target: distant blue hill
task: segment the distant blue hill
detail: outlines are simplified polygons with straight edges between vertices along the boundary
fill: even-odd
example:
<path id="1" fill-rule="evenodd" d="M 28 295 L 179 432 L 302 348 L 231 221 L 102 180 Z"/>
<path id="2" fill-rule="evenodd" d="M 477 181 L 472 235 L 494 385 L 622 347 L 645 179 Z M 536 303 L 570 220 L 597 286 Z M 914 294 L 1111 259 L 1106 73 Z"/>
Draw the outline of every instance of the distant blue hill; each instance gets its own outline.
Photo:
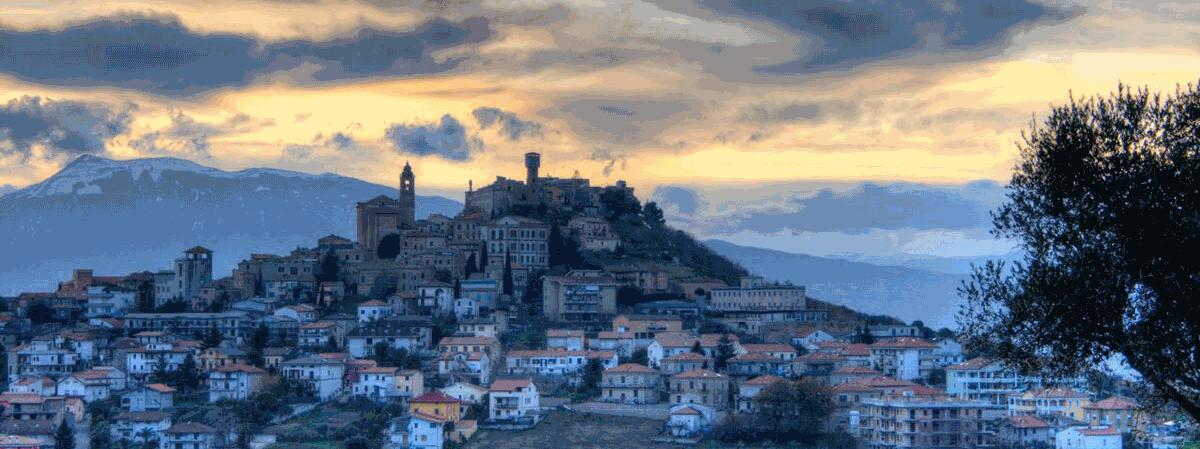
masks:
<path id="1" fill-rule="evenodd" d="M 732 260 L 752 272 L 772 280 L 787 281 L 806 286 L 809 295 L 832 303 L 847 306 L 863 313 L 891 315 L 907 322 L 922 320 L 930 327 L 953 327 L 955 315 L 959 301 L 956 290 L 966 275 L 904 267 L 881 265 L 736 245 L 722 240 L 712 239 L 704 242 L 717 253 Z"/>
<path id="2" fill-rule="evenodd" d="M 332 174 L 315 175 L 275 169 L 253 169 L 229 172 L 174 158 L 159 158 L 118 161 L 92 156 L 81 156 L 45 181 L 0 195 L 0 296 L 24 291 L 43 291 L 68 278 L 72 268 L 93 268 L 97 274 L 123 274 L 140 270 L 167 269 L 184 249 L 200 244 L 215 250 L 215 275 L 224 276 L 250 252 L 285 252 L 298 246 L 313 246 L 317 238 L 333 233 L 354 239 L 354 204 L 381 194 L 396 196 L 395 188 Z M 457 214 L 463 206 L 458 202 L 438 196 L 417 196 L 417 215 L 421 218 L 431 213 Z"/>

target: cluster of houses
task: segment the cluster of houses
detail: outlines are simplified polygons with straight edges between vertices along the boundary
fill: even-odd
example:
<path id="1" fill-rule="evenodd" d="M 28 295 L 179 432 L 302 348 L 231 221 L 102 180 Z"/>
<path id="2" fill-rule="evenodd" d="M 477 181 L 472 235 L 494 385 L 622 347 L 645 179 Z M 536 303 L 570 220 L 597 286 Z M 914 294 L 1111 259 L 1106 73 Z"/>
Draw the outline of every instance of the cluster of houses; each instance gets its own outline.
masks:
<path id="1" fill-rule="evenodd" d="M 1020 375 L 999 362 L 978 358 L 967 360 L 954 338 L 927 339 L 919 326 L 881 325 L 834 319 L 829 309 L 807 297 L 804 287 L 747 277 L 733 284 L 697 275 L 686 266 L 612 257 L 596 268 L 552 271 L 551 245 L 574 241 L 580 251 L 611 255 L 623 245 L 605 218 L 606 197 L 633 194 L 627 186 L 591 187 L 586 179 L 539 178 L 540 155 L 529 153 L 525 182 L 500 177 L 490 186 L 466 192 L 467 207 L 460 216 L 414 219 L 415 176 L 407 165 L 401 175 L 400 198 L 379 197 L 357 205 L 357 241 L 331 235 L 285 256 L 255 254 L 237 264 L 230 277 L 213 278 L 213 252 L 200 246 L 185 250 L 170 269 L 104 277 L 82 268 L 52 292 L 32 292 L 1 299 L 0 338 L 7 356 L 5 393 L 0 393 L 0 447 L 50 448 L 61 426 L 80 431 L 92 422 L 89 404 L 110 403 L 121 409 L 106 422 L 112 442 L 156 443 L 163 449 L 226 448 L 239 439 L 238 426 L 205 420 L 203 414 L 179 413 L 184 406 L 251 400 L 283 381 L 318 404 L 352 398 L 402 406 L 404 412 L 387 425 L 385 449 L 440 448 L 448 441 L 465 442 L 479 429 L 526 429 L 542 422 L 545 387 L 579 387 L 590 370 L 602 370 L 592 401 L 624 407 L 666 409 L 663 433 L 682 440 L 700 438 L 726 415 L 756 412 L 755 396 L 776 382 L 813 379 L 830 384 L 838 408 L 828 425 L 858 435 L 868 447 L 985 447 L 1003 443 L 1056 445 L 1061 448 L 1119 448 L 1122 433 L 1147 434 L 1149 422 L 1134 401 L 1123 397 L 1097 398 L 1077 379 L 1042 379 Z M 511 347 L 512 335 L 534 332 L 531 321 L 555 323 L 544 334 L 544 344 Z M 199 384 L 187 388 L 163 380 L 187 368 L 199 373 Z M 662 297 L 619 308 L 618 292 Z M 573 213 L 559 222 L 530 218 L 545 208 Z M 400 366 L 390 353 L 418 361 Z M 873 343 L 861 343 L 864 331 Z"/>

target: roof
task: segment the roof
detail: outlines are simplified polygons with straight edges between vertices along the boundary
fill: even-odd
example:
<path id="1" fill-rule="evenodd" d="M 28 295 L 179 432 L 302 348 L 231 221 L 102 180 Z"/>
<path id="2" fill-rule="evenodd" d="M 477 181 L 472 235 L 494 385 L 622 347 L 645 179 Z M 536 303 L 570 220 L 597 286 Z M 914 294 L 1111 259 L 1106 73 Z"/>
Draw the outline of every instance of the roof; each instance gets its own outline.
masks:
<path id="1" fill-rule="evenodd" d="M 398 368 L 394 367 L 371 367 L 357 371 L 361 374 L 387 374 L 394 375 Z"/>
<path id="2" fill-rule="evenodd" d="M 192 254 L 211 254 L 212 251 L 202 246 L 198 245 L 189 249 L 185 251 L 185 253 Z"/>
<path id="3" fill-rule="evenodd" d="M 1111 410 L 1129 410 L 1138 408 L 1139 404 L 1131 398 L 1120 396 L 1113 396 L 1093 403 L 1084 407 L 1086 409 Z"/>
<path id="4" fill-rule="evenodd" d="M 216 433 L 216 429 L 200 423 L 192 422 L 184 422 L 172 425 L 167 431 L 167 433 Z"/>
<path id="5" fill-rule="evenodd" d="M 440 391 L 434 390 L 421 395 L 408 401 L 412 403 L 460 403 L 461 401 Z"/>
<path id="6" fill-rule="evenodd" d="M 1011 417 L 1011 425 L 1015 428 L 1047 428 L 1051 427 L 1049 423 L 1033 415 L 1019 415 Z"/>
<path id="7" fill-rule="evenodd" d="M 1120 431 L 1118 429 L 1111 427 L 1079 427 L 1073 429 L 1082 435 L 1089 436 L 1113 436 L 1120 435 Z"/>
<path id="8" fill-rule="evenodd" d="M 122 413 L 115 418 L 116 421 L 152 422 L 158 422 L 170 418 L 171 414 L 165 412 L 155 411 L 132 411 Z"/>
<path id="9" fill-rule="evenodd" d="M 764 386 L 773 384 L 777 382 L 784 381 L 788 381 L 782 377 L 771 375 L 762 375 L 749 380 L 744 383 L 746 385 L 757 385 Z"/>
<path id="10" fill-rule="evenodd" d="M 782 363 L 783 361 L 775 357 L 765 353 L 757 352 L 751 352 L 736 356 L 728 360 L 731 363 L 742 363 L 765 362 L 778 362 Z"/>
<path id="11" fill-rule="evenodd" d="M 766 343 L 764 344 L 743 344 L 741 345 L 747 352 L 754 353 L 779 352 L 792 353 L 798 352 L 790 344 L 776 343 Z"/>
<path id="12" fill-rule="evenodd" d="M 726 378 L 725 375 L 706 369 L 697 369 L 677 374 L 671 377 L 678 379 L 713 379 Z"/>
<path id="13" fill-rule="evenodd" d="M 671 412 L 671 414 L 678 415 L 702 415 L 702 413 L 692 407 L 688 406 L 683 407 Z"/>
<path id="14" fill-rule="evenodd" d="M 419 410 L 414 410 L 410 415 L 411 418 L 413 418 L 435 423 L 439 424 L 443 424 L 447 421 L 446 417 L 434 415 L 423 412 Z"/>
<path id="15" fill-rule="evenodd" d="M 644 365 L 633 363 L 625 363 L 604 371 L 607 373 L 634 373 L 657 374 L 659 372 Z"/>
<path id="16" fill-rule="evenodd" d="M 882 376 L 882 373 L 874 369 L 858 365 L 849 365 L 837 369 L 833 374 L 848 375 L 852 374 L 857 375 L 863 375 Z"/>
<path id="17" fill-rule="evenodd" d="M 890 341 L 882 341 L 871 344 L 869 348 L 898 349 L 935 349 L 940 347 L 936 344 L 924 339 L 911 337 L 900 337 Z"/>
<path id="18" fill-rule="evenodd" d="M 505 355 L 508 358 L 529 358 L 552 357 L 563 357 L 582 356 L 591 359 L 595 358 L 604 359 L 610 359 L 616 356 L 615 352 L 611 351 L 595 351 L 591 350 L 577 351 L 573 351 L 557 349 L 547 349 L 545 350 L 519 350 L 511 351 Z"/>
<path id="19" fill-rule="evenodd" d="M 439 346 L 446 345 L 489 345 L 496 344 L 497 340 L 492 337 L 460 336 L 448 336 L 442 338 L 439 342 Z"/>
<path id="20" fill-rule="evenodd" d="M 993 359 L 984 357 L 978 357 L 953 365 L 946 367 L 945 370 L 975 370 L 984 368 L 997 362 Z"/>
<path id="21" fill-rule="evenodd" d="M 576 337 L 583 338 L 585 333 L 582 330 L 566 329 L 548 329 L 547 332 L 547 338 L 555 338 Z"/>
<path id="22" fill-rule="evenodd" d="M 160 393 L 172 393 L 176 392 L 176 389 L 161 383 L 154 383 L 152 384 L 146 384 L 145 388 L 153 390 Z"/>
<path id="23" fill-rule="evenodd" d="M 707 357 L 701 354 L 690 352 L 684 352 L 665 358 L 663 362 L 690 361 L 706 361 Z"/>
<path id="24" fill-rule="evenodd" d="M 388 307 L 388 304 L 382 301 L 378 300 L 369 300 L 359 304 L 358 307 Z"/>
<path id="25" fill-rule="evenodd" d="M 234 364 L 232 365 L 227 365 L 216 368 L 216 371 L 221 372 L 241 372 L 249 374 L 255 374 L 259 375 L 267 373 L 266 371 L 260 368 L 243 364 Z"/>
<path id="26" fill-rule="evenodd" d="M 597 339 L 634 339 L 634 335 L 631 333 L 624 332 L 606 331 L 602 331 L 597 333 Z"/>
<path id="27" fill-rule="evenodd" d="M 1077 391 L 1071 388 L 1062 386 L 1052 387 L 1040 388 L 1029 392 L 1033 397 L 1042 398 L 1089 398 L 1088 393 Z"/>
<path id="28" fill-rule="evenodd" d="M 501 392 L 511 392 L 521 388 L 529 387 L 532 383 L 531 379 L 498 379 L 493 382 L 489 389 L 490 391 Z"/>

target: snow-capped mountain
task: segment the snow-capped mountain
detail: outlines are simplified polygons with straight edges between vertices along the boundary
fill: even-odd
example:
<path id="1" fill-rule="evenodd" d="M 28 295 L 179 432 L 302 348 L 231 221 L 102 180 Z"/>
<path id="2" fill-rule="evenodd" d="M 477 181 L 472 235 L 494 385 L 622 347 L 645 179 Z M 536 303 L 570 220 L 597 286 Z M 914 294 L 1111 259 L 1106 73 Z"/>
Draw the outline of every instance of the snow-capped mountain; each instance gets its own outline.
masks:
<path id="1" fill-rule="evenodd" d="M 317 238 L 332 233 L 354 238 L 354 204 L 382 194 L 396 196 L 395 188 L 332 174 L 316 175 L 283 170 L 259 168 L 230 172 L 175 158 L 115 160 L 83 155 L 44 181 L 0 196 L 0 294 L 51 289 L 56 281 L 65 280 L 73 268 L 90 267 L 100 274 L 124 274 L 135 270 L 167 268 L 184 249 L 200 244 L 215 250 L 215 275 L 227 275 L 240 259 L 252 252 L 282 253 L 299 246 L 313 246 Z M 417 196 L 417 217 L 435 213 L 453 215 L 462 209 L 460 203 L 442 197 Z"/>

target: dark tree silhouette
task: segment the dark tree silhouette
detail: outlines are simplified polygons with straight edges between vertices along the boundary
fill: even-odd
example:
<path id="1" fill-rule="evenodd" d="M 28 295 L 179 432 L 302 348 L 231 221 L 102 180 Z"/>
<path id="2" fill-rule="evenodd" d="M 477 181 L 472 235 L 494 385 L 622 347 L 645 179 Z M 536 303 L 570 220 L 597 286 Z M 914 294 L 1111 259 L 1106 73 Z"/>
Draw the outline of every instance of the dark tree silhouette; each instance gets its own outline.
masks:
<path id="1" fill-rule="evenodd" d="M 659 225 L 665 224 L 665 218 L 662 210 L 653 200 L 645 203 L 642 211 L 644 219 L 648 224 Z"/>
<path id="2" fill-rule="evenodd" d="M 967 300 L 958 317 L 969 351 L 995 355 L 1023 370 L 1060 375 L 1078 373 L 1097 366 L 1113 356 L 1122 356 L 1152 387 L 1155 396 L 1176 402 L 1195 419 L 1200 420 L 1200 347 L 1200 257 L 1200 186 L 1200 91 L 1189 85 L 1166 97 L 1122 86 L 1112 96 L 1070 100 L 1066 105 L 1053 108 L 1042 127 L 1034 124 L 1025 135 L 1005 203 L 994 215 L 995 235 L 1019 241 L 1025 256 L 1017 263 L 990 262 L 976 269 L 959 291 Z"/>
<path id="3" fill-rule="evenodd" d="M 467 257 L 464 269 L 464 278 L 469 278 L 471 274 L 477 272 L 477 266 L 475 254 L 471 253 Z"/>
<path id="4" fill-rule="evenodd" d="M 377 257 L 380 259 L 394 259 L 399 255 L 400 249 L 400 238 L 398 234 L 389 234 L 381 239 L 377 248 Z"/>
<path id="5" fill-rule="evenodd" d="M 503 294 L 512 296 L 514 288 L 514 285 L 510 254 L 506 253 L 505 256 L 502 279 L 502 284 Z"/>
<path id="6" fill-rule="evenodd" d="M 478 267 L 479 272 L 485 272 L 488 265 L 488 246 L 486 243 L 481 246 L 480 257 L 478 263 Z"/>
<path id="7" fill-rule="evenodd" d="M 331 282 L 339 280 L 340 270 L 340 265 L 338 260 L 333 251 L 328 251 L 323 258 L 320 267 L 320 276 L 318 277 L 318 281 L 323 282 Z"/>

